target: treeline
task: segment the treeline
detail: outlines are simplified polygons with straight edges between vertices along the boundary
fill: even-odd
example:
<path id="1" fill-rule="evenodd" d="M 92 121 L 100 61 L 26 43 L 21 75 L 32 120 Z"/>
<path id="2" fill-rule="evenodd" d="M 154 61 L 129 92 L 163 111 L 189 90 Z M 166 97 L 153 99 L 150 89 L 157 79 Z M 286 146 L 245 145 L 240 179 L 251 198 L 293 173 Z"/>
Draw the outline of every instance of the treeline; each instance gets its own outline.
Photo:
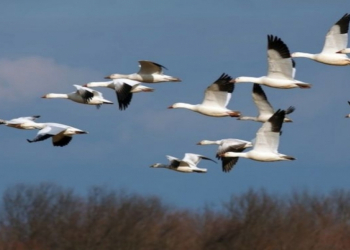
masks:
<path id="1" fill-rule="evenodd" d="M 212 250 L 216 249 L 249 250 L 350 250 L 350 191 L 337 190 L 326 195 L 315 195 L 307 192 L 291 194 L 287 197 L 272 195 L 262 191 L 251 190 L 238 196 L 234 196 L 219 209 L 204 207 L 199 210 L 186 210 L 168 206 L 156 197 L 146 197 L 121 191 L 112 191 L 105 188 L 92 188 L 86 196 L 77 195 L 72 190 L 63 188 L 53 184 L 42 184 L 38 185 L 16 185 L 6 190 L 3 195 L 0 212 L 0 250 L 127 250 L 131 249 L 154 250 L 160 249 L 165 250 L 179 249 L 184 250 Z"/>

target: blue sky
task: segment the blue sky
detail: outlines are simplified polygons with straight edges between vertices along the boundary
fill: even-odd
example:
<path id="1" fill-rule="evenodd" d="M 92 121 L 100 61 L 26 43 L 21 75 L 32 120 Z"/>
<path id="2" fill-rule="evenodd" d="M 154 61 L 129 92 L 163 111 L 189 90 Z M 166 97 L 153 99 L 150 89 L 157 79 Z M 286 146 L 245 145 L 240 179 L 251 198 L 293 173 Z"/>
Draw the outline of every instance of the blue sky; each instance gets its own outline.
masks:
<path id="1" fill-rule="evenodd" d="M 250 188 L 264 188 L 270 192 L 283 194 L 291 191 L 307 189 L 314 192 L 327 192 L 335 188 L 349 188 L 349 162 L 350 120 L 343 117 L 350 112 L 347 102 L 350 98 L 350 68 L 324 65 L 304 58 L 297 58 L 297 79 L 314 85 L 311 89 L 298 89 L 282 90 L 263 87 L 274 109 L 295 106 L 297 111 L 290 115 L 294 122 L 284 125 L 279 151 L 297 158 L 294 162 L 263 163 L 241 158 L 232 172 L 226 174 L 221 171 L 221 164 L 203 160 L 198 166 L 209 169 L 207 174 L 183 174 L 162 169 L 150 169 L 150 165 L 157 162 L 166 163 L 165 154 L 181 158 L 187 151 L 215 158 L 216 146 L 196 146 L 197 142 L 203 139 L 213 140 L 226 138 L 253 139 L 261 124 L 249 121 L 238 121 L 234 118 L 212 118 L 186 110 L 167 110 L 168 106 L 176 102 L 198 103 L 202 101 L 204 89 L 224 72 L 234 77 L 265 75 L 267 67 L 266 50 L 268 33 L 281 37 L 291 51 L 316 53 L 322 50 L 325 35 L 330 27 L 349 10 L 343 10 L 348 1 L 274 1 L 211 1 L 207 0 L 151 1 L 134 0 L 130 1 L 62 1 L 54 3 L 46 1 L 3 1 L 0 13 L 0 119 L 9 119 L 21 116 L 41 115 L 40 122 L 58 122 L 89 131 L 89 135 L 76 135 L 68 146 L 60 148 L 53 147 L 50 140 L 29 144 L 26 139 L 35 137 L 37 131 L 24 131 L 0 126 L 1 141 L 0 192 L 10 185 L 20 183 L 54 182 L 82 193 L 92 186 L 101 185 L 116 189 L 120 188 L 146 195 L 158 195 L 171 204 L 181 207 L 195 208 L 207 204 L 217 205 L 226 200 L 233 194 L 239 194 Z M 68 93 L 74 91 L 73 84 L 83 84 L 93 81 L 104 81 L 103 77 L 112 73 L 132 73 L 138 70 L 137 60 L 150 60 L 164 65 L 169 69 L 164 73 L 182 78 L 182 83 L 165 83 L 146 85 L 157 89 L 152 93 L 135 94 L 127 111 L 119 111 L 117 104 L 103 106 L 98 111 L 94 106 L 83 105 L 66 100 L 47 100 L 39 98 L 46 93 Z M 258 114 L 251 97 L 252 83 L 239 83 L 236 87 L 228 107 L 248 115 Z M 108 100 L 117 101 L 111 89 L 98 88 Z"/>

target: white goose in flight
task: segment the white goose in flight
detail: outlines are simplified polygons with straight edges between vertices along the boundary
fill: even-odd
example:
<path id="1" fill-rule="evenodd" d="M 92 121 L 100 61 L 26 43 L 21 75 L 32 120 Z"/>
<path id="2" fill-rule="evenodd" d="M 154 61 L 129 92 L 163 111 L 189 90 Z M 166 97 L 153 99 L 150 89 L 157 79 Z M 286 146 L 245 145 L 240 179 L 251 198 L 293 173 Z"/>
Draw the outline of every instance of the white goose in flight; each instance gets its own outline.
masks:
<path id="1" fill-rule="evenodd" d="M 120 110 L 125 110 L 129 105 L 132 99 L 133 93 L 144 92 L 153 92 L 154 90 L 155 89 L 151 88 L 141 85 L 139 81 L 136 81 L 128 79 L 114 79 L 116 80 L 101 82 L 91 82 L 87 84 L 86 84 L 82 86 L 89 87 L 105 87 L 113 89 L 116 93 Z"/>
<path id="2" fill-rule="evenodd" d="M 37 115 L 36 116 L 22 117 L 16 118 L 9 120 L 0 120 L 0 125 L 3 124 L 9 127 L 20 129 L 33 130 L 39 128 L 36 126 L 38 126 L 35 120 L 41 116 Z"/>
<path id="3" fill-rule="evenodd" d="M 302 57 L 311 59 L 318 62 L 330 65 L 345 66 L 350 64 L 350 59 L 344 53 L 349 53 L 350 49 L 344 49 L 347 47 L 348 39 L 348 31 L 350 18 L 350 14 L 346 14 L 340 19 L 331 27 L 326 36 L 324 46 L 321 52 L 322 53 L 314 54 L 299 52 L 292 53 L 292 57 Z"/>
<path id="4" fill-rule="evenodd" d="M 79 129 L 66 125 L 58 123 L 37 123 L 37 128 L 40 129 L 38 132 L 36 137 L 32 140 L 27 139 L 27 141 L 31 143 L 45 140 L 51 137 L 52 137 L 52 142 L 54 146 L 58 146 L 62 147 L 67 145 L 72 139 L 72 136 L 78 134 L 87 134 L 88 132 Z"/>
<path id="5" fill-rule="evenodd" d="M 278 153 L 279 142 L 283 121 L 285 117 L 285 111 L 278 109 L 274 114 L 268 121 L 264 123 L 258 131 L 256 137 L 253 149 L 247 152 L 227 152 L 220 155 L 222 157 L 242 157 L 251 159 L 257 161 L 270 162 L 274 161 L 278 161 L 295 160 L 294 157 Z"/>
<path id="6" fill-rule="evenodd" d="M 237 157 L 228 157 L 220 156 L 223 154 L 227 152 L 243 152 L 245 149 L 253 146 L 251 142 L 243 140 L 237 139 L 223 139 L 221 140 L 212 141 L 210 140 L 203 140 L 197 143 L 197 145 L 219 145 L 218 148 L 216 155 L 216 158 L 221 160 L 222 162 L 222 168 L 223 172 L 229 172 L 234 166 L 237 162 L 239 158 Z"/>
<path id="7" fill-rule="evenodd" d="M 268 71 L 267 76 L 257 77 L 250 77 L 242 76 L 235 79 L 231 81 L 232 83 L 247 82 L 251 82 L 264 85 L 275 88 L 287 89 L 294 88 L 311 88 L 311 84 L 305 83 L 294 79 L 295 71 L 295 63 L 292 59 L 289 50 L 287 46 L 281 39 L 277 37 L 272 35 L 268 35 L 268 45 L 267 49 L 268 61 Z"/>
<path id="8" fill-rule="evenodd" d="M 102 93 L 92 89 L 83 86 L 77 85 L 73 85 L 77 90 L 74 92 L 68 94 L 64 94 L 50 93 L 43 96 L 41 97 L 44 98 L 50 99 L 55 98 L 68 99 L 78 103 L 93 105 L 96 105 L 98 109 L 102 104 L 114 104 L 111 101 L 104 99 Z"/>
<path id="9" fill-rule="evenodd" d="M 108 76 L 105 77 L 105 79 L 121 79 L 121 78 L 133 80 L 148 83 L 170 82 L 181 82 L 181 79 L 180 79 L 176 77 L 165 75 L 163 73 L 163 68 L 167 70 L 167 68 L 157 63 L 143 60 L 139 61 L 139 63 L 140 70 L 136 73 L 126 75 L 124 74 L 112 74 Z"/>
<path id="10" fill-rule="evenodd" d="M 215 161 L 202 155 L 190 153 L 186 153 L 183 159 L 181 160 L 177 158 L 170 156 L 166 156 L 170 163 L 168 165 L 159 163 L 155 163 L 149 167 L 156 168 L 164 168 L 180 172 L 187 173 L 206 173 L 207 169 L 202 168 L 198 168 L 197 165 L 200 161 L 201 159 L 208 160 L 212 161 L 216 163 Z"/>
<path id="11" fill-rule="evenodd" d="M 220 77 L 205 90 L 205 94 L 203 102 L 200 104 L 192 105 L 194 104 L 180 103 L 176 103 L 167 108 L 169 109 L 180 108 L 190 109 L 191 110 L 200 113 L 204 115 L 215 117 L 223 117 L 227 116 L 234 117 L 239 117 L 241 112 L 227 109 L 226 107 L 231 99 L 231 96 L 234 90 L 234 85 L 229 82 L 233 79 L 224 72 Z"/>
<path id="12" fill-rule="evenodd" d="M 269 102 L 265 93 L 260 85 L 254 83 L 253 88 L 252 94 L 253 100 L 258 109 L 259 113 L 257 117 L 241 116 L 236 119 L 241 120 L 250 120 L 260 122 L 266 122 L 274 113 L 274 112 L 273 108 Z M 289 114 L 291 113 L 296 109 L 292 106 L 289 107 L 289 108 L 285 110 L 285 114 Z M 292 122 L 291 118 L 285 117 L 283 122 Z"/>

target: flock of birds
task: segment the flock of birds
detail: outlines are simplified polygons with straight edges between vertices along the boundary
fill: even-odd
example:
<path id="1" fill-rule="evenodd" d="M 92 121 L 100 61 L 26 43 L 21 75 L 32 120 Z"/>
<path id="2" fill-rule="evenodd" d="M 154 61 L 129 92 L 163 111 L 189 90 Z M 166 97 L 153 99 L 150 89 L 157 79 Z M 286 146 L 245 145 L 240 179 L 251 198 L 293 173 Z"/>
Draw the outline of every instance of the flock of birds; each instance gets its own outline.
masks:
<path id="1" fill-rule="evenodd" d="M 350 65 L 350 58 L 345 54 L 350 53 L 350 48 L 347 49 L 350 14 L 346 14 L 336 22 L 327 33 L 323 50 L 317 54 L 297 52 L 291 54 L 287 46 L 278 36 L 267 35 L 268 44 L 267 48 L 268 64 L 268 71 L 266 76 L 258 77 L 241 76 L 234 79 L 228 75 L 224 73 L 213 83 L 206 88 L 203 101 L 199 104 L 177 103 L 171 105 L 168 109 L 183 108 L 208 116 L 217 117 L 235 117 L 239 120 L 250 120 L 263 123 L 256 134 L 256 138 L 252 141 L 247 141 L 239 139 L 226 139 L 213 141 L 203 140 L 196 144 L 200 145 L 218 145 L 216 157 L 222 161 L 222 168 L 224 172 L 229 172 L 241 157 L 264 162 L 295 160 L 292 156 L 279 153 L 278 148 L 283 122 L 293 122 L 287 115 L 296 109 L 292 106 L 285 110 L 279 109 L 275 112 L 261 86 L 264 85 L 269 87 L 283 89 L 297 88 L 308 89 L 312 85 L 295 79 L 295 61 L 291 58 L 300 57 L 308 58 L 321 63 L 338 66 Z M 82 86 L 74 85 L 76 91 L 67 94 L 49 93 L 41 98 L 64 98 L 78 103 L 94 105 L 98 108 L 104 104 L 114 104 L 110 101 L 105 99 L 101 93 L 91 88 L 98 87 L 112 88 L 116 92 L 119 110 L 125 110 L 130 104 L 134 93 L 155 91 L 151 88 L 140 84 L 142 83 L 181 82 L 179 78 L 163 74 L 164 66 L 150 61 L 139 61 L 140 70 L 136 73 L 127 75 L 123 74 L 114 74 L 104 77 L 110 81 L 88 83 Z M 78 134 L 87 134 L 87 132 L 71 126 L 58 123 L 39 123 L 34 121 L 41 116 L 19 117 L 11 120 L 0 120 L 0 124 L 19 129 L 39 129 L 36 138 L 27 141 L 31 143 L 45 140 L 51 138 L 54 146 L 65 146 L 72 140 L 72 136 Z M 253 82 L 252 98 L 260 113 L 255 117 L 244 116 L 238 111 L 227 108 L 236 84 L 243 82 Z M 163 168 L 188 173 L 206 173 L 207 169 L 196 167 L 201 159 L 215 161 L 202 155 L 187 152 L 182 160 L 168 155 L 169 164 L 156 163 L 150 167 L 157 168 Z M 249 151 L 242 152 L 247 148 L 253 148 Z"/>

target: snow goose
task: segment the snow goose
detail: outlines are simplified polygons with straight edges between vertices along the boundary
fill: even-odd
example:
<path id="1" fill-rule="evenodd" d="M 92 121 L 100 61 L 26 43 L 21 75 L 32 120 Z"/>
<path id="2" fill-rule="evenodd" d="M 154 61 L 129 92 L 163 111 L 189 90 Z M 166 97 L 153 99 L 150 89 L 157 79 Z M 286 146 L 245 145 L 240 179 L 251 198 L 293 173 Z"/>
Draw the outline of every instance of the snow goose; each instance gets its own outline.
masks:
<path id="1" fill-rule="evenodd" d="M 251 82 L 264 85 L 275 88 L 289 89 L 292 88 L 311 88 L 311 84 L 308 84 L 294 79 L 295 71 L 295 63 L 292 59 L 289 50 L 287 46 L 281 39 L 277 37 L 272 35 L 267 35 L 268 41 L 267 51 L 268 59 L 268 72 L 267 76 L 257 77 L 250 77 L 242 76 L 235 79 L 230 82 L 236 83 L 243 82 Z"/>
<path id="2" fill-rule="evenodd" d="M 212 141 L 210 140 L 203 140 L 197 143 L 197 145 L 219 145 L 216 156 L 216 158 L 222 161 L 222 168 L 223 172 L 229 172 L 234 166 L 237 162 L 239 158 L 237 157 L 226 157 L 220 156 L 223 154 L 227 152 L 242 152 L 247 148 L 252 147 L 252 143 L 248 141 L 237 139 L 223 139 L 221 140 Z"/>
<path id="3" fill-rule="evenodd" d="M 302 57 L 311 59 L 318 62 L 330 65 L 345 66 L 350 64 L 350 59 L 343 53 L 350 50 L 344 49 L 347 47 L 348 39 L 348 31 L 350 18 L 350 14 L 346 14 L 341 18 L 331 27 L 326 36 L 324 46 L 321 52 L 322 53 L 314 54 L 299 52 L 292 53 L 292 57 Z M 341 53 L 336 53 L 341 51 Z"/>
<path id="4" fill-rule="evenodd" d="M 190 153 L 186 153 L 183 159 L 181 160 L 171 156 L 166 156 L 170 163 L 171 164 L 165 165 L 167 164 L 156 163 L 150 166 L 150 167 L 155 168 L 164 168 L 180 172 L 187 173 L 206 173 L 207 169 L 202 168 L 198 168 L 197 165 L 200 161 L 201 159 L 208 160 L 212 161 L 216 163 L 215 161 L 202 155 Z"/>
<path id="5" fill-rule="evenodd" d="M 241 120 L 250 120 L 260 122 L 266 122 L 274 113 L 274 112 L 273 108 L 269 102 L 265 93 L 260 85 L 254 83 L 253 88 L 252 95 L 254 102 L 258 109 L 259 113 L 257 117 L 241 116 L 236 119 Z M 285 109 L 285 113 L 288 114 L 292 113 L 295 109 L 293 106 L 290 106 L 286 111 Z M 285 117 L 283 122 L 292 122 L 291 118 Z"/>
<path id="6" fill-rule="evenodd" d="M 141 85 L 139 81 L 137 81 L 126 79 L 117 79 L 115 80 L 103 82 L 91 82 L 87 84 L 86 84 L 82 86 L 91 87 L 106 87 L 115 90 L 117 97 L 120 111 L 121 110 L 125 110 L 129 105 L 131 101 L 133 94 L 133 93 L 144 92 L 152 92 L 155 90 L 154 89 Z"/>
<path id="7" fill-rule="evenodd" d="M 294 157 L 278 153 L 279 139 L 283 122 L 285 115 L 285 111 L 278 109 L 274 114 L 268 121 L 264 123 L 258 131 L 256 137 L 253 149 L 247 152 L 227 152 L 220 155 L 222 157 L 242 157 L 247 158 L 258 161 L 269 162 L 276 161 L 295 160 Z"/>
<path id="8" fill-rule="evenodd" d="M 226 108 L 231 98 L 232 93 L 235 85 L 230 83 L 231 77 L 224 73 L 218 78 L 218 79 L 205 90 L 205 95 L 202 104 L 198 104 L 194 105 L 185 103 L 176 103 L 167 108 L 169 109 L 178 108 L 182 108 L 189 109 L 196 112 L 200 113 L 204 115 L 216 117 L 226 117 L 224 116 L 239 117 L 241 112 L 237 111 L 233 111 Z"/>
<path id="9" fill-rule="evenodd" d="M 16 118 L 9 120 L 0 120 L 0 125 L 3 124 L 9 127 L 20 129 L 25 129 L 29 130 L 36 129 L 38 128 L 38 124 L 35 121 L 35 119 L 39 118 L 41 116 L 37 115 L 36 116 L 22 117 Z"/>
<path id="10" fill-rule="evenodd" d="M 58 146 L 62 147 L 67 145 L 72 139 L 72 136 L 78 134 L 87 134 L 88 132 L 66 125 L 57 123 L 37 123 L 40 130 L 38 132 L 36 137 L 32 140 L 27 139 L 27 141 L 31 143 L 45 140 L 51 137 L 52 137 L 52 142 L 54 146 Z"/>
<path id="11" fill-rule="evenodd" d="M 170 82 L 181 82 L 181 79 L 163 74 L 163 68 L 167 70 L 167 68 L 157 63 L 149 61 L 141 60 L 143 61 L 139 61 L 139 65 L 140 69 L 137 73 L 127 75 L 123 74 L 112 74 L 108 76 L 105 77 L 105 79 L 118 79 L 123 78 L 148 83 Z"/>
<path id="12" fill-rule="evenodd" d="M 93 105 L 96 105 L 98 109 L 102 104 L 112 104 L 114 103 L 110 101 L 103 98 L 102 93 L 92 89 L 83 86 L 77 85 L 73 85 L 77 90 L 74 92 L 68 94 L 64 94 L 50 93 L 43 96 L 41 97 L 49 99 L 54 98 L 59 98 L 68 99 L 78 103 Z"/>

